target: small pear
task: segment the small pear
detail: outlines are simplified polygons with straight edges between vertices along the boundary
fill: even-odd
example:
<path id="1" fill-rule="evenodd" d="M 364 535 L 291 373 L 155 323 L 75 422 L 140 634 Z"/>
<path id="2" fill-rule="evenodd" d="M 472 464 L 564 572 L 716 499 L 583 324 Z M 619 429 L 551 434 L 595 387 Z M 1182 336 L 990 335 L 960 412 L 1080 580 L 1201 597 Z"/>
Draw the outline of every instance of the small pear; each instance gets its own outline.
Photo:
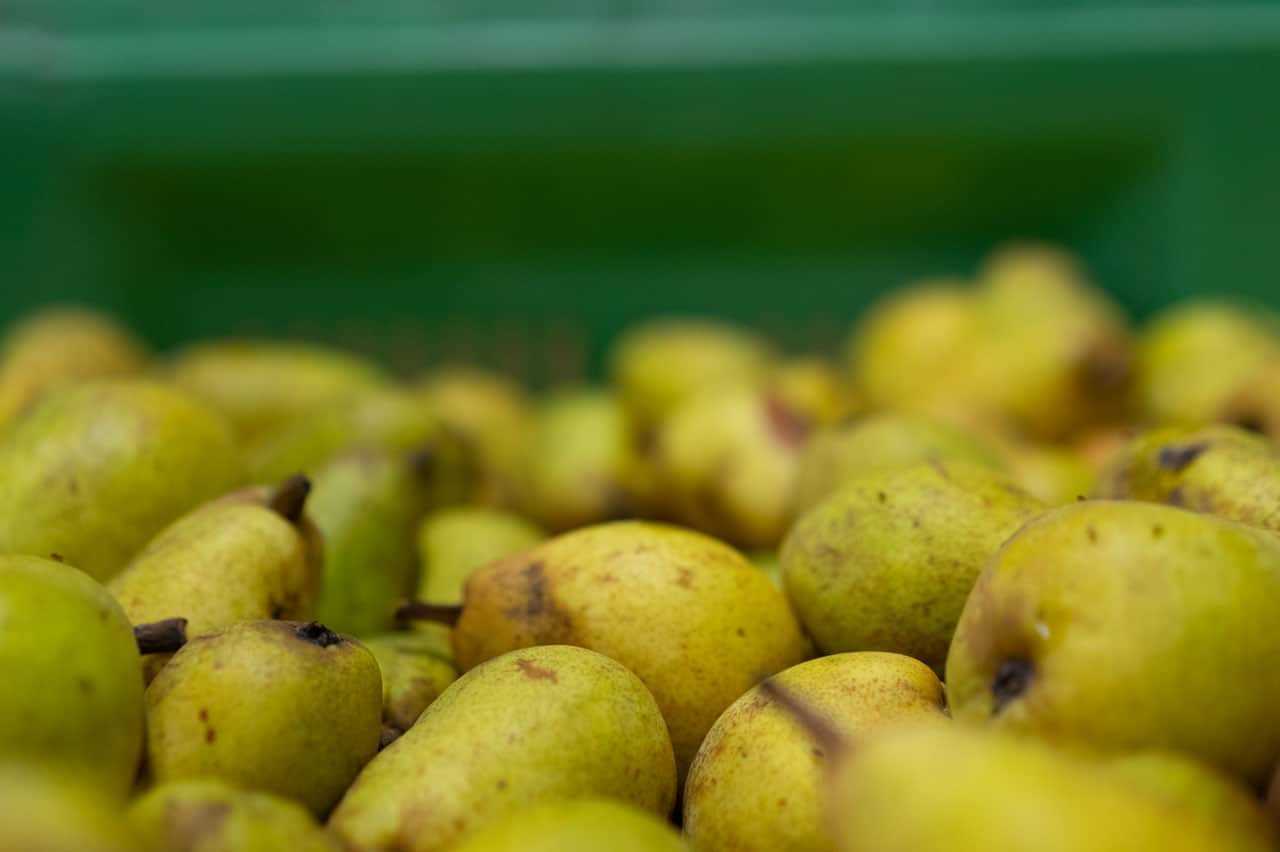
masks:
<path id="1" fill-rule="evenodd" d="M 178 354 L 170 364 L 169 375 L 174 383 L 201 398 L 228 417 L 241 437 L 250 439 L 305 412 L 342 401 L 357 392 L 384 384 L 388 380 L 380 368 L 349 353 L 310 344 L 273 341 L 219 340 L 192 345 Z"/>
<path id="2" fill-rule="evenodd" d="M 871 471 L 932 460 L 964 460 L 999 468 L 1001 463 L 995 450 L 976 435 L 966 430 L 923 415 L 886 412 L 869 416 L 818 431 L 802 453 L 797 483 L 797 508 L 801 512 L 817 504 L 827 495 L 849 481 Z"/>
<path id="3" fill-rule="evenodd" d="M 1260 785 L 1280 758 L 1280 728 L 1273 723 L 1280 690 L 1273 663 L 1280 657 L 1280 633 L 1274 626 L 1280 607 L 1280 539 L 1265 531 L 1224 519 L 1154 504 L 1118 501 L 1086 501 L 1052 510 L 1023 526 L 988 563 L 965 604 L 947 660 L 946 679 L 951 710 L 957 720 L 1110 750 L 1177 749 Z"/>
<path id="4" fill-rule="evenodd" d="M 321 817 L 326 814 L 377 749 L 381 730 L 382 688 L 377 662 L 365 647 L 314 622 L 242 621 L 214 633 L 196 637 L 175 654 L 146 690 L 146 717 L 149 769 L 156 782 L 209 778 L 294 799 Z"/>
<path id="5" fill-rule="evenodd" d="M 85 308 L 66 306 L 47 308 L 24 318 L 6 330 L 0 345 L 0 423 L 6 422 L 48 391 L 75 381 L 133 375 L 141 371 L 146 356 L 142 345 L 125 329 L 108 316 Z"/>
<path id="6" fill-rule="evenodd" d="M 153 847 L 138 836 L 120 813 L 118 802 L 92 786 L 85 786 L 77 776 L 50 770 L 38 761 L 32 763 L 0 762 L 0 848 L 10 852 L 167 852 L 163 847 Z"/>
<path id="7" fill-rule="evenodd" d="M 482 507 L 456 507 L 439 510 L 427 516 L 418 527 L 417 545 L 421 568 L 417 599 L 431 603 L 446 604 L 461 604 L 465 581 L 472 571 L 496 559 L 533 546 L 545 538 L 545 534 L 533 523 L 510 512 Z"/>
<path id="8" fill-rule="evenodd" d="M 106 590 L 83 572 L 59 562 L 32 557 L 9 555 L 0 557 L 0 669 L 4 674 L 8 696 L 0 705 L 0 760 L 24 759 L 52 767 L 64 767 L 84 783 L 92 783 L 111 796 L 123 799 L 133 784 L 141 754 L 143 731 L 142 673 L 135 638 L 127 618 Z"/>
<path id="9" fill-rule="evenodd" d="M 242 790 L 218 780 L 173 781 L 154 787 L 131 804 L 127 816 L 139 835 L 148 839 L 156 849 L 179 850 L 186 852 L 278 852 L 286 849 L 292 852 L 342 852 L 335 839 L 326 833 L 312 814 L 296 802 L 269 794 Z"/>
<path id="10" fill-rule="evenodd" d="M 277 488 L 254 487 L 237 491 L 202 505 L 165 528 L 107 586 L 133 624 L 148 623 L 171 617 L 186 618 L 188 635 L 202 635 L 237 622 L 275 618 L 294 619 L 309 617 L 314 608 L 321 578 L 321 545 L 317 530 L 303 510 L 310 484 L 300 475 L 287 480 Z M 148 657 L 144 668 L 149 682 L 170 657 L 158 654 Z"/>
<path id="11" fill-rule="evenodd" d="M 547 645 L 504 654 L 468 672 L 433 702 L 409 730 L 371 761 L 334 811 L 328 826 L 348 848 L 362 852 L 432 852 L 446 848 L 463 835 L 528 805 L 584 796 L 610 796 L 665 817 L 675 800 L 676 779 L 670 739 L 655 701 L 636 676 L 614 660 L 586 649 L 561 645 Z"/>
<path id="12" fill-rule="evenodd" d="M 826 360 L 816 357 L 799 357 L 778 362 L 768 373 L 764 384 L 768 392 L 785 406 L 816 424 L 830 424 L 849 418 L 859 410 L 861 405 L 853 388 L 848 385 L 834 366 Z"/>
<path id="13" fill-rule="evenodd" d="M 912 655 L 940 671 L 968 593 L 989 558 L 1010 534 L 1045 507 L 1041 502 L 1015 486 L 1007 476 L 983 467 L 963 462 L 928 462 L 906 467 L 881 470 L 852 481 L 804 514 L 791 530 L 781 552 L 786 588 L 794 609 L 821 652 L 876 650 Z"/>
<path id="14" fill-rule="evenodd" d="M 1262 437 L 1228 425 L 1215 425 L 1194 429 L 1172 427 L 1149 432 L 1135 439 L 1100 473 L 1093 496 L 1109 499 L 1131 499 L 1160 502 L 1223 517 L 1280 532 L 1280 448 Z"/>
<path id="15" fill-rule="evenodd" d="M 56 553 L 100 581 L 111 578 L 158 531 L 189 509 L 234 487 L 240 481 L 240 463 L 230 428 L 225 420 L 190 397 L 153 382 L 138 380 L 107 380 L 74 385 L 48 393 L 32 410 L 0 430 L 0 551 L 45 556 Z"/>
<path id="16" fill-rule="evenodd" d="M 1280 442 L 1280 355 L 1265 363 L 1240 385 L 1225 405 L 1219 419 L 1265 436 L 1274 442 Z"/>
<path id="17" fill-rule="evenodd" d="M 617 800 L 598 798 L 586 798 L 551 802 L 522 809 L 466 836 L 451 852 L 604 852 L 686 852 L 688 848 L 672 827 L 650 813 Z"/>
<path id="18" fill-rule="evenodd" d="M 611 374 L 628 414 L 641 433 L 653 428 L 686 399 L 719 386 L 755 382 L 764 376 L 774 355 L 767 342 L 748 330 L 713 320 L 678 317 L 666 317 L 651 320 L 628 329 L 617 341 L 610 354 Z"/>
<path id="19" fill-rule="evenodd" d="M 447 636 L 421 633 L 395 633 L 368 637 L 362 641 L 378 662 L 382 677 L 383 693 L 383 744 L 400 735 L 414 724 L 421 714 L 458 676 Z"/>
<path id="20" fill-rule="evenodd" d="M 690 771 L 684 799 L 684 831 L 694 851 L 733 850 L 737 852 L 831 849 L 821 824 L 823 774 L 828 757 L 765 691 L 755 686 L 722 713 L 703 742 Z M 897 654 L 865 652 L 830 655 L 788 668 L 771 679 L 821 714 L 852 744 L 883 726 L 908 721 L 947 721 L 942 683 L 925 663 Z"/>

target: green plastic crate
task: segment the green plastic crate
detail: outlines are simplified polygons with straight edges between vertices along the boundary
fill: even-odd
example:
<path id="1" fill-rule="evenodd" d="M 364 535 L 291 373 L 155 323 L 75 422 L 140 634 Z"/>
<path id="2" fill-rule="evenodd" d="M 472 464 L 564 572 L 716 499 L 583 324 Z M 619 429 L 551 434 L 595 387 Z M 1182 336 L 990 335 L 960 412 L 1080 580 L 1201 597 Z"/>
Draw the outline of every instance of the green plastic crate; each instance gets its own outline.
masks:
<path id="1" fill-rule="evenodd" d="M 410 365 L 428 357 L 482 357 L 557 375 L 584 360 L 597 368 L 604 344 L 625 323 L 657 311 L 715 313 L 762 325 L 792 347 L 832 348 L 858 309 L 879 293 L 917 275 L 967 272 L 993 243 L 1013 236 L 1056 239 L 1083 253 L 1101 281 L 1139 317 L 1183 295 L 1214 292 L 1280 305 L 1280 4 L 568 2 L 538 4 L 537 13 L 515 3 L 244 3 L 199 9 L 172 3 L 16 1 L 0 27 L 0 320 L 52 299 L 77 299 L 117 310 L 158 346 L 225 332 L 285 334 L 340 340 Z"/>

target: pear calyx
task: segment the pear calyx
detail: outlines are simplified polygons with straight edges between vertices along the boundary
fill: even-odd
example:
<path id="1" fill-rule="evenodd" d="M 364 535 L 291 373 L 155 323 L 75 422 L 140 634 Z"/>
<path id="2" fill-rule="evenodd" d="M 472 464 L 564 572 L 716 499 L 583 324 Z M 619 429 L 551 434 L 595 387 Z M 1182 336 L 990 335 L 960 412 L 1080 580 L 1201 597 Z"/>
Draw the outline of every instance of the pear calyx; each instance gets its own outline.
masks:
<path id="1" fill-rule="evenodd" d="M 319 646 L 325 648 L 342 643 L 342 637 L 319 622 L 311 621 L 301 625 L 296 629 L 295 634 L 298 638 Z"/>
<path id="2" fill-rule="evenodd" d="M 159 621 L 135 625 L 133 629 L 135 639 L 140 654 L 171 653 L 180 649 L 187 642 L 186 629 L 188 622 L 187 618 L 169 618 Z"/>
<path id="3" fill-rule="evenodd" d="M 1020 697 L 1030 685 L 1036 672 L 1031 660 L 1021 657 L 1012 657 L 1002 662 L 994 674 L 991 685 L 991 690 L 994 700 L 992 710 L 992 715 L 998 715 L 1006 705 Z"/>
<path id="4" fill-rule="evenodd" d="M 429 621 L 453 627 L 462 615 L 463 605 L 439 604 L 433 604 L 418 600 L 407 600 L 398 607 L 394 617 L 399 621 Z"/>
<path id="5" fill-rule="evenodd" d="M 311 488 L 311 484 L 307 477 L 299 472 L 288 477 L 277 487 L 268 500 L 267 506 L 292 524 L 297 524 L 301 519 L 305 503 Z"/>

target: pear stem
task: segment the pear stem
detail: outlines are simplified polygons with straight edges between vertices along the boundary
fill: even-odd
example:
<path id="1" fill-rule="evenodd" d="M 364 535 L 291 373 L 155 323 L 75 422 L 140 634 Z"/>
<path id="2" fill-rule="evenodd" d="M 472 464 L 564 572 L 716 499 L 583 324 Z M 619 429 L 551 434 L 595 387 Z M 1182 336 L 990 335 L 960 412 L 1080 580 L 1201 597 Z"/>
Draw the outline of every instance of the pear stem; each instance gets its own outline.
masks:
<path id="1" fill-rule="evenodd" d="M 137 625 L 133 627 L 134 636 L 140 653 L 144 655 L 158 653 L 172 653 L 184 646 L 187 640 L 186 629 L 188 622 L 187 618 L 170 618 L 159 621 Z"/>
<path id="2" fill-rule="evenodd" d="M 298 473 L 286 478 L 276 489 L 269 498 L 267 506 L 292 524 L 297 524 L 301 519 L 306 500 L 311 488 L 311 483 L 304 474 Z"/>
<path id="3" fill-rule="evenodd" d="M 407 600 L 400 604 L 396 611 L 395 616 L 398 621 L 428 621 L 447 625 L 451 627 L 457 623 L 461 616 L 463 609 L 462 605 L 440 604 L 433 604 L 418 600 Z"/>
<path id="4" fill-rule="evenodd" d="M 826 755 L 835 756 L 848 748 L 849 742 L 825 714 L 820 713 L 789 690 L 778 683 L 776 678 L 769 678 L 759 683 L 759 689 L 791 715 L 804 728 L 815 743 Z"/>

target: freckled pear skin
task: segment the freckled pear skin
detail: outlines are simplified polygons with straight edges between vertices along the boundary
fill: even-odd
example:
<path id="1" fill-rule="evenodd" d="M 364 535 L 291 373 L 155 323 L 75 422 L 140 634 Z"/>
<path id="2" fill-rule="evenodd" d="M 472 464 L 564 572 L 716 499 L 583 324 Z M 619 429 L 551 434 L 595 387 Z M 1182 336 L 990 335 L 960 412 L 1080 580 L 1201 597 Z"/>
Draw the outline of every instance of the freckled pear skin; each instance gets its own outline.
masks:
<path id="1" fill-rule="evenodd" d="M 618 522 L 579 529 L 485 566 L 468 579 L 462 615 L 454 630 L 455 659 L 462 671 L 509 650 L 541 644 L 570 642 L 614 657 L 638 675 L 654 695 L 670 728 L 680 775 L 684 775 L 704 735 L 724 709 L 762 677 L 806 659 L 812 651 L 782 593 L 738 551 L 710 537 L 678 527 L 641 522 Z"/>
<path id="2" fill-rule="evenodd" d="M 951 711 L 957 720 L 1111 750 L 1161 748 L 1183 751 L 1259 785 L 1280 759 L 1280 726 L 1274 724 L 1280 693 L 1275 661 L 1280 658 L 1280 631 L 1275 628 L 1280 606 L 1280 540 L 1271 533 L 1224 519 L 1153 504 L 1118 501 L 1088 501 L 1053 510 L 1021 528 L 984 569 L 962 613 L 946 667 Z"/>
<path id="3" fill-rule="evenodd" d="M 615 800 L 599 798 L 586 798 L 552 802 L 523 809 L 470 835 L 450 852 L 601 852 L 687 852 L 688 848 L 677 831 L 654 815 Z"/>
<path id="4" fill-rule="evenodd" d="M 353 852 L 431 852 L 447 848 L 464 834 L 528 805 L 590 795 L 616 798 L 665 817 L 675 803 L 676 779 L 670 740 L 656 703 L 640 681 L 620 664 L 593 651 L 571 646 L 547 645 L 505 654 L 468 672 L 431 704 L 413 727 L 370 762 L 332 814 L 328 827 Z"/>

